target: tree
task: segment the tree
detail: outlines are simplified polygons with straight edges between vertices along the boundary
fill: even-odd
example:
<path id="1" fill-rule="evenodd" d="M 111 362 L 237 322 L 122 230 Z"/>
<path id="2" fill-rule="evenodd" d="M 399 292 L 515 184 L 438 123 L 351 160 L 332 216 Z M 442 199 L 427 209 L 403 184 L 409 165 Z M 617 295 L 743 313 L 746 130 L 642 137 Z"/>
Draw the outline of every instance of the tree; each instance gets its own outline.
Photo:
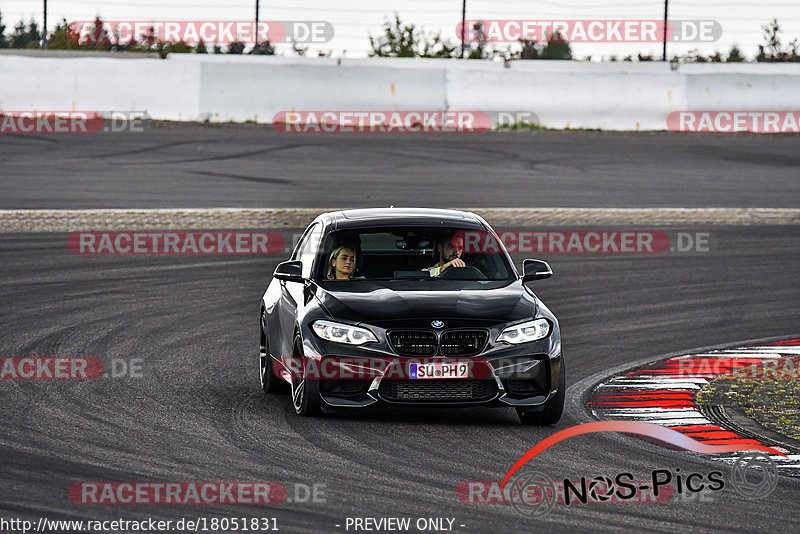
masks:
<path id="1" fill-rule="evenodd" d="M 304 47 L 300 46 L 297 42 L 293 42 L 292 47 L 293 52 L 299 56 L 305 56 L 309 49 L 309 47 Z"/>
<path id="2" fill-rule="evenodd" d="M 19 49 L 24 48 L 39 48 L 42 37 L 37 24 L 32 19 L 29 23 L 27 27 L 21 19 L 18 24 L 14 27 L 14 31 L 10 37 L 10 47 Z"/>
<path id="3" fill-rule="evenodd" d="M 227 54 L 234 54 L 239 55 L 243 54 L 245 46 L 244 42 L 234 41 L 229 44 L 227 48 Z"/>
<path id="4" fill-rule="evenodd" d="M 141 46 L 147 48 L 155 46 L 157 43 L 158 39 L 156 36 L 154 25 L 153 27 L 152 25 L 147 28 L 146 32 L 142 35 Z"/>
<path id="5" fill-rule="evenodd" d="M 762 27 L 762 34 L 765 41 L 765 45 L 759 45 L 759 52 L 756 58 L 757 62 L 773 61 L 777 61 L 782 52 L 781 50 L 782 46 L 780 37 L 781 30 L 776 18 L 770 23 Z"/>
<path id="6" fill-rule="evenodd" d="M 67 23 L 66 19 L 62 19 L 62 22 L 58 23 L 55 29 L 50 35 L 48 39 L 48 49 L 69 49 L 73 50 L 80 49 L 79 38 L 78 32 Z"/>
<path id="7" fill-rule="evenodd" d="M 522 47 L 518 56 L 521 59 L 551 59 L 572 60 L 571 49 L 569 43 L 565 40 L 561 38 L 558 32 L 555 32 L 548 37 L 547 43 L 541 43 L 531 40 L 521 40 Z M 615 57 L 610 61 L 616 61 Z M 631 61 L 627 57 L 626 61 Z"/>
<path id="8" fill-rule="evenodd" d="M 385 21 L 383 28 L 383 35 L 379 37 L 369 36 L 371 50 L 369 54 L 372 57 L 414 57 L 437 58 L 451 58 L 460 56 L 459 45 L 447 39 L 443 39 L 440 32 L 435 34 L 427 34 L 422 30 L 418 29 L 412 24 L 403 24 L 396 13 L 393 21 Z"/>
<path id="9" fill-rule="evenodd" d="M 774 19 L 766 25 L 762 26 L 763 36 L 765 41 L 765 45 L 759 45 L 759 52 L 756 57 L 756 61 L 761 62 L 777 62 L 800 61 L 800 44 L 797 39 L 788 44 L 785 50 L 779 35 L 782 31 L 776 18 Z"/>
<path id="10" fill-rule="evenodd" d="M 205 43 L 201 38 L 194 50 L 195 53 L 200 54 L 207 54 L 207 47 Z"/>
<path id="11" fill-rule="evenodd" d="M 705 63 L 710 62 L 710 58 L 705 56 L 696 48 L 688 51 L 686 55 L 680 56 L 679 61 L 686 63 Z"/>
<path id="12" fill-rule="evenodd" d="M 275 55 L 275 49 L 273 45 L 268 41 L 264 41 L 266 42 L 262 42 L 255 46 L 254 45 L 253 49 L 248 53 L 254 55 Z"/>
<path id="13" fill-rule="evenodd" d="M 485 25 L 483 21 L 479 21 L 473 24 L 471 33 L 477 36 L 477 42 L 474 46 L 470 44 L 462 43 L 462 46 L 469 46 L 469 51 L 467 55 L 467 59 L 486 59 L 497 53 L 496 51 L 490 53 L 487 47 L 488 37 L 485 31 Z M 460 56 L 460 50 L 457 55 Z"/>
<path id="14" fill-rule="evenodd" d="M 368 54 L 372 57 L 411 57 L 434 58 L 460 58 L 462 45 L 457 42 L 442 37 L 441 32 L 433 33 L 427 33 L 412 24 L 403 24 L 396 13 L 393 21 L 386 20 L 383 26 L 383 35 L 378 37 L 369 36 L 371 50 Z M 473 29 L 478 32 L 479 39 L 475 45 L 466 45 L 468 59 L 486 59 L 501 55 L 497 50 L 487 50 L 487 40 L 484 36 L 481 23 L 476 23 Z"/>
<path id="15" fill-rule="evenodd" d="M 104 25 L 105 24 L 101 17 L 97 15 L 93 23 L 93 29 L 91 33 L 85 36 L 83 40 L 79 41 L 80 47 L 82 49 L 93 50 L 104 50 L 106 51 L 114 49 L 116 43 L 112 43 L 111 39 L 111 35 L 108 34 Z"/>
<path id="16" fill-rule="evenodd" d="M 543 50 L 542 59 L 568 60 L 572 59 L 571 47 L 567 41 L 561 37 L 558 31 L 557 31 L 550 35 L 546 45 Z"/>
<path id="17" fill-rule="evenodd" d="M 155 50 L 163 60 L 168 54 L 191 53 L 193 50 L 192 46 L 182 40 L 174 43 L 170 42 L 158 41 Z"/>
<path id="18" fill-rule="evenodd" d="M 6 27 L 3 23 L 2 20 L 2 13 L 0 13 L 0 49 L 7 48 L 9 44 L 7 39 L 5 35 L 5 31 Z"/>
<path id="19" fill-rule="evenodd" d="M 438 33 L 429 40 L 426 39 L 423 45 L 420 57 L 431 58 L 447 58 L 458 57 L 459 53 L 459 46 L 451 41 L 442 39 L 440 34 Z"/>
<path id="20" fill-rule="evenodd" d="M 369 34 L 369 38 L 371 50 L 369 54 L 372 57 L 418 57 L 417 48 L 420 38 L 418 31 L 413 24 L 404 26 L 396 12 L 394 24 L 387 20 L 384 24 L 382 37 L 374 38 Z"/>
<path id="21" fill-rule="evenodd" d="M 734 44 L 729 51 L 728 56 L 725 62 L 742 62 L 746 59 L 742 55 L 740 49 Z"/>
<path id="22" fill-rule="evenodd" d="M 540 59 L 541 46 L 539 46 L 537 42 L 532 40 L 521 40 L 520 42 L 522 46 L 520 52 L 518 53 L 518 57 L 525 60 L 536 59 Z"/>

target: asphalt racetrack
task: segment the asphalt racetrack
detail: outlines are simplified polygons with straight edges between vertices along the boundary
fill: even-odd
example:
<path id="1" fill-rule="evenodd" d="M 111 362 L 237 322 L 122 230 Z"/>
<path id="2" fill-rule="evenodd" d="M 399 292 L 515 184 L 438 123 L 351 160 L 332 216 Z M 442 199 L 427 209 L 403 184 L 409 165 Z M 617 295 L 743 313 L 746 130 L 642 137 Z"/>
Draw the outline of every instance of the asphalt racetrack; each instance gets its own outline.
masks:
<path id="1" fill-rule="evenodd" d="M 557 504 L 544 517 L 526 518 L 507 504 L 461 503 L 455 489 L 464 481 L 499 481 L 525 451 L 554 432 L 587 420 L 581 402 L 571 402 L 558 426 L 539 428 L 520 426 L 513 409 L 393 409 L 306 419 L 295 415 L 288 397 L 262 395 L 257 376 L 259 299 L 280 256 L 81 256 L 66 249 L 66 233 L 0 234 L 0 357 L 80 356 L 141 366 L 141 375 L 91 380 L 1 380 L 0 517 L 29 519 L 171 519 L 208 517 L 275 517 L 281 532 L 355 532 L 347 518 L 453 518 L 452 532 L 604 532 L 609 531 L 796 532 L 800 479 L 780 477 L 777 489 L 765 499 L 742 497 L 731 488 L 674 496 L 668 502 Z M 796 207 L 800 185 L 798 139 L 788 136 L 716 136 L 583 132 L 496 133 L 467 136 L 282 136 L 260 126 L 156 126 L 142 134 L 1 137 L 0 208 L 199 207 L 350 207 L 400 205 L 459 207 L 575 206 L 598 207 Z M 711 233 L 711 251 L 655 254 L 546 254 L 556 276 L 534 284 L 534 290 L 560 318 L 570 400 L 586 393 L 575 384 L 606 369 L 658 355 L 743 340 L 798 335 L 800 235 L 796 226 L 686 227 L 676 230 Z M 270 506 L 222 505 L 85 505 L 70 500 L 69 487 L 81 481 L 273 481 L 290 491 L 325 484 L 318 502 L 284 502 Z M 727 468 L 704 457 L 609 434 L 591 434 L 562 441 L 533 460 L 532 467 L 556 481 L 629 472 L 643 481 L 655 470 L 704 475 Z"/>
<path id="2" fill-rule="evenodd" d="M 278 207 L 319 208 L 395 206 L 447 207 L 734 207 L 795 208 L 800 197 L 800 139 L 790 135 L 683 135 L 661 132 L 632 133 L 539 131 L 462 134 L 283 134 L 261 125 L 188 125 L 146 122 L 142 132 L 56 136 L 52 135 L 4 135 L 0 144 L 0 209 L 87 208 Z"/>

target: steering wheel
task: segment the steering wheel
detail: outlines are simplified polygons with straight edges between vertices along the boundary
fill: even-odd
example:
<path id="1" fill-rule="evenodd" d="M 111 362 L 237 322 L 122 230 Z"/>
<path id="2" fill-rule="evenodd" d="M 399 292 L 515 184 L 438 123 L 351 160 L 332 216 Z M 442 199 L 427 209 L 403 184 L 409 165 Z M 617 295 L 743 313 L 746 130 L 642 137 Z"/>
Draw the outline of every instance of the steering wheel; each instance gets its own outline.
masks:
<path id="1" fill-rule="evenodd" d="M 440 274 L 439 278 L 446 279 L 479 280 L 488 280 L 487 276 L 481 271 L 475 267 L 471 266 L 466 266 L 464 267 L 450 267 Z"/>

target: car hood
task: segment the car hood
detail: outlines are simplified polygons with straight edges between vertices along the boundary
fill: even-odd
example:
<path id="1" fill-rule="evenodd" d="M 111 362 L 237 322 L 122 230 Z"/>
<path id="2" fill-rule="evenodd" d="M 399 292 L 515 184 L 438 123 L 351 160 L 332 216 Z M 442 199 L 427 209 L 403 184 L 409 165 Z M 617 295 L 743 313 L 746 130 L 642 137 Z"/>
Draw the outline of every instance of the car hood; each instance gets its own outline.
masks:
<path id="1" fill-rule="evenodd" d="M 494 283 L 481 287 L 474 282 L 468 287 L 457 287 L 445 282 L 424 282 L 434 284 L 449 284 L 445 287 L 418 288 L 419 283 L 389 287 L 385 284 L 362 281 L 350 283 L 341 289 L 321 288 L 317 292 L 320 303 L 332 318 L 352 322 L 362 322 L 385 327 L 434 319 L 455 319 L 459 322 L 481 321 L 488 324 L 519 321 L 536 316 L 537 299 L 519 280 L 501 285 Z"/>

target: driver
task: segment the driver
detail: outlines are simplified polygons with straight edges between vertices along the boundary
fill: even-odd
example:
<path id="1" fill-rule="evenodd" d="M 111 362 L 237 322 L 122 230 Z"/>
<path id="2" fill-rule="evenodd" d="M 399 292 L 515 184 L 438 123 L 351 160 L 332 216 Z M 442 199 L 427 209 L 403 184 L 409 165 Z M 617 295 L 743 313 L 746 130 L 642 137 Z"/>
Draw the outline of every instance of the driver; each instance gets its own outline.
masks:
<path id="1" fill-rule="evenodd" d="M 466 265 L 461 256 L 464 250 L 464 240 L 462 235 L 458 234 L 452 234 L 444 237 L 444 239 L 440 240 L 437 246 L 437 250 L 439 254 L 439 262 L 435 265 L 422 270 L 429 272 L 431 277 L 438 277 L 446 270 L 451 267 L 465 267 Z"/>

